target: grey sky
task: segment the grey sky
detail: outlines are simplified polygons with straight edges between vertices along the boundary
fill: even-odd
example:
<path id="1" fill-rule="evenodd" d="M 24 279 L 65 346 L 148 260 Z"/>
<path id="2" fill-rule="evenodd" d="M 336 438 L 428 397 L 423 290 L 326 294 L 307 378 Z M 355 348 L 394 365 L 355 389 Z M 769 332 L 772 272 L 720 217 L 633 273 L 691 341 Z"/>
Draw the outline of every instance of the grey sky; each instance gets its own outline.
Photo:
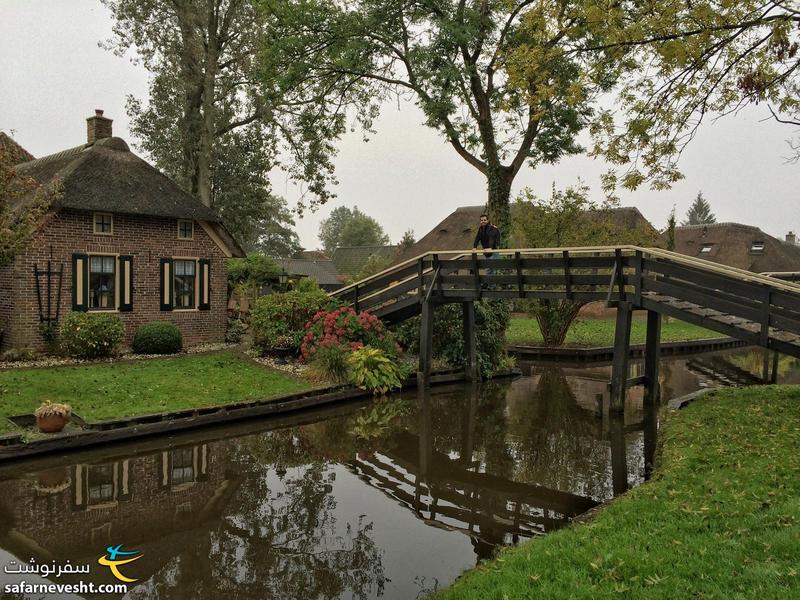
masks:
<path id="1" fill-rule="evenodd" d="M 96 0 L 0 0 L 0 55 L 4 64 L 0 74 L 0 130 L 12 131 L 17 142 L 38 157 L 80 144 L 85 138 L 85 118 L 101 107 L 114 121 L 114 133 L 132 142 L 124 109 L 127 93 L 146 99 L 147 75 L 143 68 L 98 47 L 98 42 L 110 37 L 112 23 L 107 10 Z M 483 177 L 454 153 L 437 134 L 423 125 L 420 111 L 409 103 L 387 105 L 376 126 L 378 133 L 366 144 L 359 131 L 345 136 L 336 163 L 339 182 L 336 202 L 298 221 L 298 232 L 304 247 L 318 248 L 317 232 L 319 223 L 336 205 L 357 206 L 380 221 L 394 242 L 410 227 L 420 237 L 458 206 L 484 204 L 486 196 Z M 767 109 L 751 108 L 734 117 L 706 123 L 682 158 L 681 167 L 686 177 L 669 191 L 655 192 L 647 190 L 620 194 L 624 205 L 635 205 L 658 227 L 663 227 L 673 203 L 680 219 L 699 190 L 703 191 L 719 221 L 735 221 L 756 225 L 781 239 L 788 230 L 800 228 L 800 165 L 785 164 L 784 157 L 790 151 L 785 141 L 793 132 L 789 126 L 763 121 Z M 523 171 L 517 178 L 515 191 L 529 185 L 540 194 L 547 194 L 552 183 L 564 188 L 581 177 L 600 198 L 599 175 L 606 169 L 602 163 L 583 157 L 572 157 L 555 166 Z M 280 173 L 273 176 L 274 190 L 293 203 L 299 190 Z"/>

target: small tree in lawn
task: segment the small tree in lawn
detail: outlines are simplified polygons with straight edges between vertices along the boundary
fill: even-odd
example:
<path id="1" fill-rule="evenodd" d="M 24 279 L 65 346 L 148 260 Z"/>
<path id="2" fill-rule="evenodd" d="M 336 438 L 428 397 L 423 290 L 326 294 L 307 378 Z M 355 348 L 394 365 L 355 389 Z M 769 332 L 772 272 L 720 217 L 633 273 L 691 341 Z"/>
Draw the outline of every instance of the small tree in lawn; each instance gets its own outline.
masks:
<path id="1" fill-rule="evenodd" d="M 684 226 L 708 224 L 712 224 L 716 222 L 715 215 L 711 212 L 710 205 L 707 200 L 703 197 L 702 191 L 700 191 L 688 211 L 686 219 L 680 224 Z"/>
<path id="2" fill-rule="evenodd" d="M 675 249 L 675 240 L 676 218 L 675 206 L 673 206 L 668 220 L 667 231 L 667 239 L 666 246 L 667 250 L 674 251 Z"/>
<path id="3" fill-rule="evenodd" d="M 527 188 L 512 206 L 512 233 L 518 247 L 568 247 L 596 245 L 654 245 L 657 240 L 657 232 L 651 228 L 631 228 L 615 220 L 613 210 L 616 206 L 607 200 L 599 204 L 588 199 L 588 187 L 581 184 L 561 191 L 553 187 L 550 197 L 545 199 L 538 198 Z M 536 299 L 528 302 L 528 310 L 538 323 L 546 346 L 558 346 L 563 344 L 570 326 L 586 301 L 562 299 Z"/>

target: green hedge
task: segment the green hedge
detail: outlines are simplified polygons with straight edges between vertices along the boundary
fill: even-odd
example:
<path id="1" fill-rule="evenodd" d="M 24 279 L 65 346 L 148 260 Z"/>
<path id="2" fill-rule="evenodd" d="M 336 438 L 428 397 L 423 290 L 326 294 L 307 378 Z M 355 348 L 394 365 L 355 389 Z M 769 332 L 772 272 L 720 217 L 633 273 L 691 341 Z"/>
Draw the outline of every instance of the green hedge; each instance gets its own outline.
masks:
<path id="1" fill-rule="evenodd" d="M 174 354 L 182 351 L 182 335 L 179 329 L 174 323 L 166 321 L 148 323 L 141 326 L 137 329 L 134 335 L 132 346 L 133 351 L 138 354 Z"/>
<path id="2" fill-rule="evenodd" d="M 92 358 L 113 355 L 124 338 L 124 327 L 120 318 L 116 314 L 72 312 L 65 319 L 61 329 L 61 348 L 68 355 L 81 358 Z"/>
<path id="3" fill-rule="evenodd" d="M 305 326 L 317 312 L 336 306 L 336 302 L 320 289 L 307 292 L 293 291 L 285 293 L 277 293 L 262 297 L 257 300 L 251 313 L 251 323 L 254 345 L 263 352 L 268 352 L 287 343 L 298 350 L 306 331 Z"/>

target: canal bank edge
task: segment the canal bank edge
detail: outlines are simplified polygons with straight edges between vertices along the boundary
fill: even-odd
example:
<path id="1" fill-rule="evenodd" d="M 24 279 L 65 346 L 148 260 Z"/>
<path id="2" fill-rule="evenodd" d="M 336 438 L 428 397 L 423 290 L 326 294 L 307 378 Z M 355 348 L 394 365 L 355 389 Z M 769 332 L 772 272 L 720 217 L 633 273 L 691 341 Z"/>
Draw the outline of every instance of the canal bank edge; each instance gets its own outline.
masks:
<path id="1" fill-rule="evenodd" d="M 0 436 L 0 463 L 52 453 L 64 452 L 139 438 L 228 423 L 246 419 L 268 417 L 372 396 L 372 392 L 351 386 L 325 386 L 264 400 L 248 401 L 216 406 L 158 413 L 87 423 L 87 430 L 66 432 L 26 442 L 18 432 Z M 430 384 L 436 386 L 466 381 L 464 369 L 443 369 L 432 372 Z M 517 368 L 494 373 L 492 379 L 513 378 L 522 374 Z M 417 388 L 417 376 L 412 374 L 405 382 L 402 389 Z"/>
<path id="2" fill-rule="evenodd" d="M 800 597 L 800 577 L 796 570 L 797 547 L 800 542 L 800 481 L 796 477 L 795 458 L 800 447 L 800 385 L 713 389 L 683 400 L 667 410 L 666 425 L 660 432 L 654 478 L 577 519 L 565 529 L 500 552 L 496 559 L 465 572 L 455 583 L 434 595 L 436 599 L 567 598 L 617 598 L 621 595 L 647 599 L 685 597 Z"/>

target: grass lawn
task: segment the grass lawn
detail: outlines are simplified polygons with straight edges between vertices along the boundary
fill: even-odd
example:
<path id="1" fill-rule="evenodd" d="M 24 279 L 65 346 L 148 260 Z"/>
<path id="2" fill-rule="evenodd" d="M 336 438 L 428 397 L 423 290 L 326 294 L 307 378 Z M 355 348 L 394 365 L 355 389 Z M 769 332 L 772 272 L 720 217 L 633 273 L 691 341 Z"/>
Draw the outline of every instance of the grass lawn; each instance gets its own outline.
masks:
<path id="1" fill-rule="evenodd" d="M 604 509 L 591 522 L 576 525 L 500 553 L 498 559 L 472 570 L 436 598 L 446 599 L 561 598 L 632 598 L 655 599 L 692 598 L 800 598 L 800 461 L 800 386 L 772 386 L 719 391 L 703 397 L 667 419 L 654 480 L 636 488 Z"/>
<path id="2" fill-rule="evenodd" d="M 222 404 L 246 400 L 267 398 L 308 388 L 308 384 L 285 374 L 245 360 L 230 352 L 213 353 L 112 364 L 0 371 L 0 432 L 12 431 L 15 427 L 4 417 L 11 415 L 30 413 L 45 399 L 69 403 L 77 414 L 89 421 Z"/>
<path id="3" fill-rule="evenodd" d="M 614 341 L 615 319 L 579 319 L 574 321 L 568 332 L 565 345 L 570 346 L 595 347 L 602 347 L 613 346 Z M 685 322 L 673 320 L 668 322 L 664 320 L 662 324 L 661 338 L 663 342 L 668 342 L 725 337 L 720 334 Z M 508 344 L 533 345 L 542 345 L 542 338 L 538 324 L 534 318 L 512 318 L 507 331 L 507 340 Z M 632 322 L 631 344 L 645 344 L 646 328 L 646 321 L 637 319 Z"/>

